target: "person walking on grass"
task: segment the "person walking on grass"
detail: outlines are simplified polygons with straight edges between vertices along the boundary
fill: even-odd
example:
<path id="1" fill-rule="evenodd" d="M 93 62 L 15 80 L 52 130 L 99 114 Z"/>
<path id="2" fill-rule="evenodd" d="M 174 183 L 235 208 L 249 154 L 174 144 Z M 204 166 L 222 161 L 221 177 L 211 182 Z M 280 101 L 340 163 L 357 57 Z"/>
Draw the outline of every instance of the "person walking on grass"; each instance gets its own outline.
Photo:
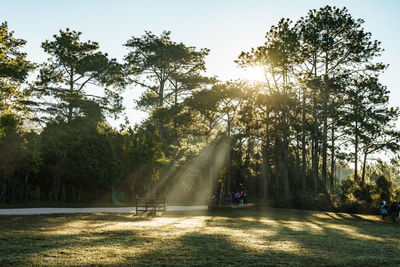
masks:
<path id="1" fill-rule="evenodd" d="M 395 223 L 398 211 L 397 213 L 397 203 L 393 202 L 390 208 L 390 213 L 392 218 L 392 222 Z"/>
<path id="2" fill-rule="evenodd" d="M 387 214 L 388 214 L 386 202 L 384 201 L 382 201 L 380 207 L 381 214 L 382 218 L 382 220 L 384 220 Z"/>

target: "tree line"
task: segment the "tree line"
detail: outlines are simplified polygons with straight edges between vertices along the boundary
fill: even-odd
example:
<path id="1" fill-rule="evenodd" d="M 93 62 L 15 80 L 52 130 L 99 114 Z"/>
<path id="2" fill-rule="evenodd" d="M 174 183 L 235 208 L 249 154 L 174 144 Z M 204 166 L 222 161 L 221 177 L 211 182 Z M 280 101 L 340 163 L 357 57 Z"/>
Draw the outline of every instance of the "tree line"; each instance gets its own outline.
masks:
<path id="1" fill-rule="evenodd" d="M 260 67 L 264 70 L 265 80 L 261 82 L 241 80 L 220 81 L 217 77 L 207 77 L 205 60 L 210 50 L 172 41 L 170 32 L 166 31 L 158 36 L 149 31 L 138 37 L 134 36 L 125 42 L 126 54 L 122 63 L 101 52 L 98 42 L 81 40 L 81 33 L 66 28 L 41 44 L 49 58 L 42 64 L 29 62 L 21 50 L 26 41 L 15 37 L 5 21 L 0 26 L 0 202 L 39 201 L 128 201 L 139 195 L 164 195 L 177 200 L 204 200 L 214 191 L 230 192 L 236 190 L 247 190 L 251 196 L 277 205 L 310 208 L 359 205 L 367 208 L 390 192 L 388 200 L 396 196 L 396 176 L 378 173 L 376 166 L 367 162 L 375 152 L 389 151 L 398 152 L 400 134 L 395 128 L 400 109 L 388 107 L 389 91 L 378 79 L 388 66 L 378 60 L 384 48 L 363 27 L 364 20 L 353 18 L 347 9 L 326 6 L 316 10 L 311 10 L 299 20 L 282 19 L 265 34 L 265 44 L 241 53 L 235 61 L 242 68 Z M 117 129 L 111 127 L 106 118 L 123 117 L 122 92 L 140 87 L 144 93 L 135 101 L 136 108 L 147 112 L 147 119 L 134 127 L 127 121 Z M 343 184 L 339 180 L 341 170 L 349 169 L 351 163 L 354 172 Z"/>

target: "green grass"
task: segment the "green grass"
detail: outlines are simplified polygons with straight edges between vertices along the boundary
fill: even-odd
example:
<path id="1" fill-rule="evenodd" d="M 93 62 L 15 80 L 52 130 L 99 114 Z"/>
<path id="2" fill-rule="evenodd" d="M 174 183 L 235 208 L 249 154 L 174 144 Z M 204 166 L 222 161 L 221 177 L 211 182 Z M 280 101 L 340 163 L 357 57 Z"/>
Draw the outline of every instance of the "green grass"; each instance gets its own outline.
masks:
<path id="1" fill-rule="evenodd" d="M 249 208 L 226 211 L 168 212 L 160 216 L 134 216 L 127 214 L 88 214 L 32 216 L 0 216 L 0 265 L 19 266 L 32 265 L 139 265 L 210 265 L 214 266 L 233 265 L 308 265 L 312 266 L 321 265 L 400 265 L 400 223 L 393 224 L 388 220 L 384 222 L 380 221 L 378 216 L 292 210 L 265 208 Z"/>

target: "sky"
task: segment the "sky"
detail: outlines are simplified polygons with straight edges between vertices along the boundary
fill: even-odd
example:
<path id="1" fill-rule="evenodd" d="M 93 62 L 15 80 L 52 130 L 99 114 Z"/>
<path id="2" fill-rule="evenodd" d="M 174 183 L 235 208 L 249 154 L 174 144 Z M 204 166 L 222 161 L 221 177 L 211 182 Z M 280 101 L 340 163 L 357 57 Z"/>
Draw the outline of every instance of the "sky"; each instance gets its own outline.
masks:
<path id="1" fill-rule="evenodd" d="M 106 52 L 112 57 L 122 60 L 127 51 L 123 44 L 133 36 L 137 37 L 143 35 L 146 29 L 158 35 L 165 30 L 171 31 L 171 40 L 191 46 L 210 49 L 210 54 L 206 59 L 207 75 L 215 75 L 222 80 L 242 78 L 257 79 L 261 74 L 242 70 L 233 62 L 241 52 L 263 44 L 265 33 L 282 18 L 289 18 L 294 21 L 307 14 L 308 10 L 315 9 L 328 5 L 339 7 L 346 7 L 354 18 L 361 18 L 365 20 L 364 28 L 371 33 L 373 38 L 382 42 L 382 46 L 385 50 L 380 60 L 390 66 L 382 76 L 381 82 L 391 91 L 390 98 L 390 106 L 400 106 L 400 91 L 397 87 L 400 83 L 400 41 L 399 28 L 400 0 L 337 0 L 333 1 L 313 0 L 206 0 L 152 0 L 142 1 L 115 0 L 111 1 L 99 0 L 15 0 L 11 1 L 0 0 L 0 22 L 7 21 L 10 30 L 15 31 L 15 37 L 27 40 L 27 44 L 23 49 L 28 55 L 29 60 L 39 63 L 44 62 L 47 57 L 40 46 L 44 40 L 48 40 L 61 29 L 68 28 L 82 32 L 82 41 L 90 40 L 99 42 L 101 51 Z M 138 88 L 127 88 L 123 95 L 127 114 L 131 124 L 139 122 L 145 117 L 145 113 L 134 110 L 134 100 L 139 98 L 142 91 Z M 110 121 L 112 125 L 117 126 L 119 122 Z"/>

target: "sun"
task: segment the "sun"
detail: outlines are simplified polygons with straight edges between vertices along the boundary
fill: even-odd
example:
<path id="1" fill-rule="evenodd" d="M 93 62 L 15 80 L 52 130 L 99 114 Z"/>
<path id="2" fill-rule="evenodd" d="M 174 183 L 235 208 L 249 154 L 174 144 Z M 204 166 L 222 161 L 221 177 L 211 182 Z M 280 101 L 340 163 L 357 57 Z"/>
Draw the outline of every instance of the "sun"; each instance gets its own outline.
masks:
<path id="1" fill-rule="evenodd" d="M 241 78 L 246 80 L 251 81 L 265 82 L 265 74 L 264 70 L 260 67 L 251 67 L 244 69 L 240 69 L 239 73 L 240 77 Z"/>

